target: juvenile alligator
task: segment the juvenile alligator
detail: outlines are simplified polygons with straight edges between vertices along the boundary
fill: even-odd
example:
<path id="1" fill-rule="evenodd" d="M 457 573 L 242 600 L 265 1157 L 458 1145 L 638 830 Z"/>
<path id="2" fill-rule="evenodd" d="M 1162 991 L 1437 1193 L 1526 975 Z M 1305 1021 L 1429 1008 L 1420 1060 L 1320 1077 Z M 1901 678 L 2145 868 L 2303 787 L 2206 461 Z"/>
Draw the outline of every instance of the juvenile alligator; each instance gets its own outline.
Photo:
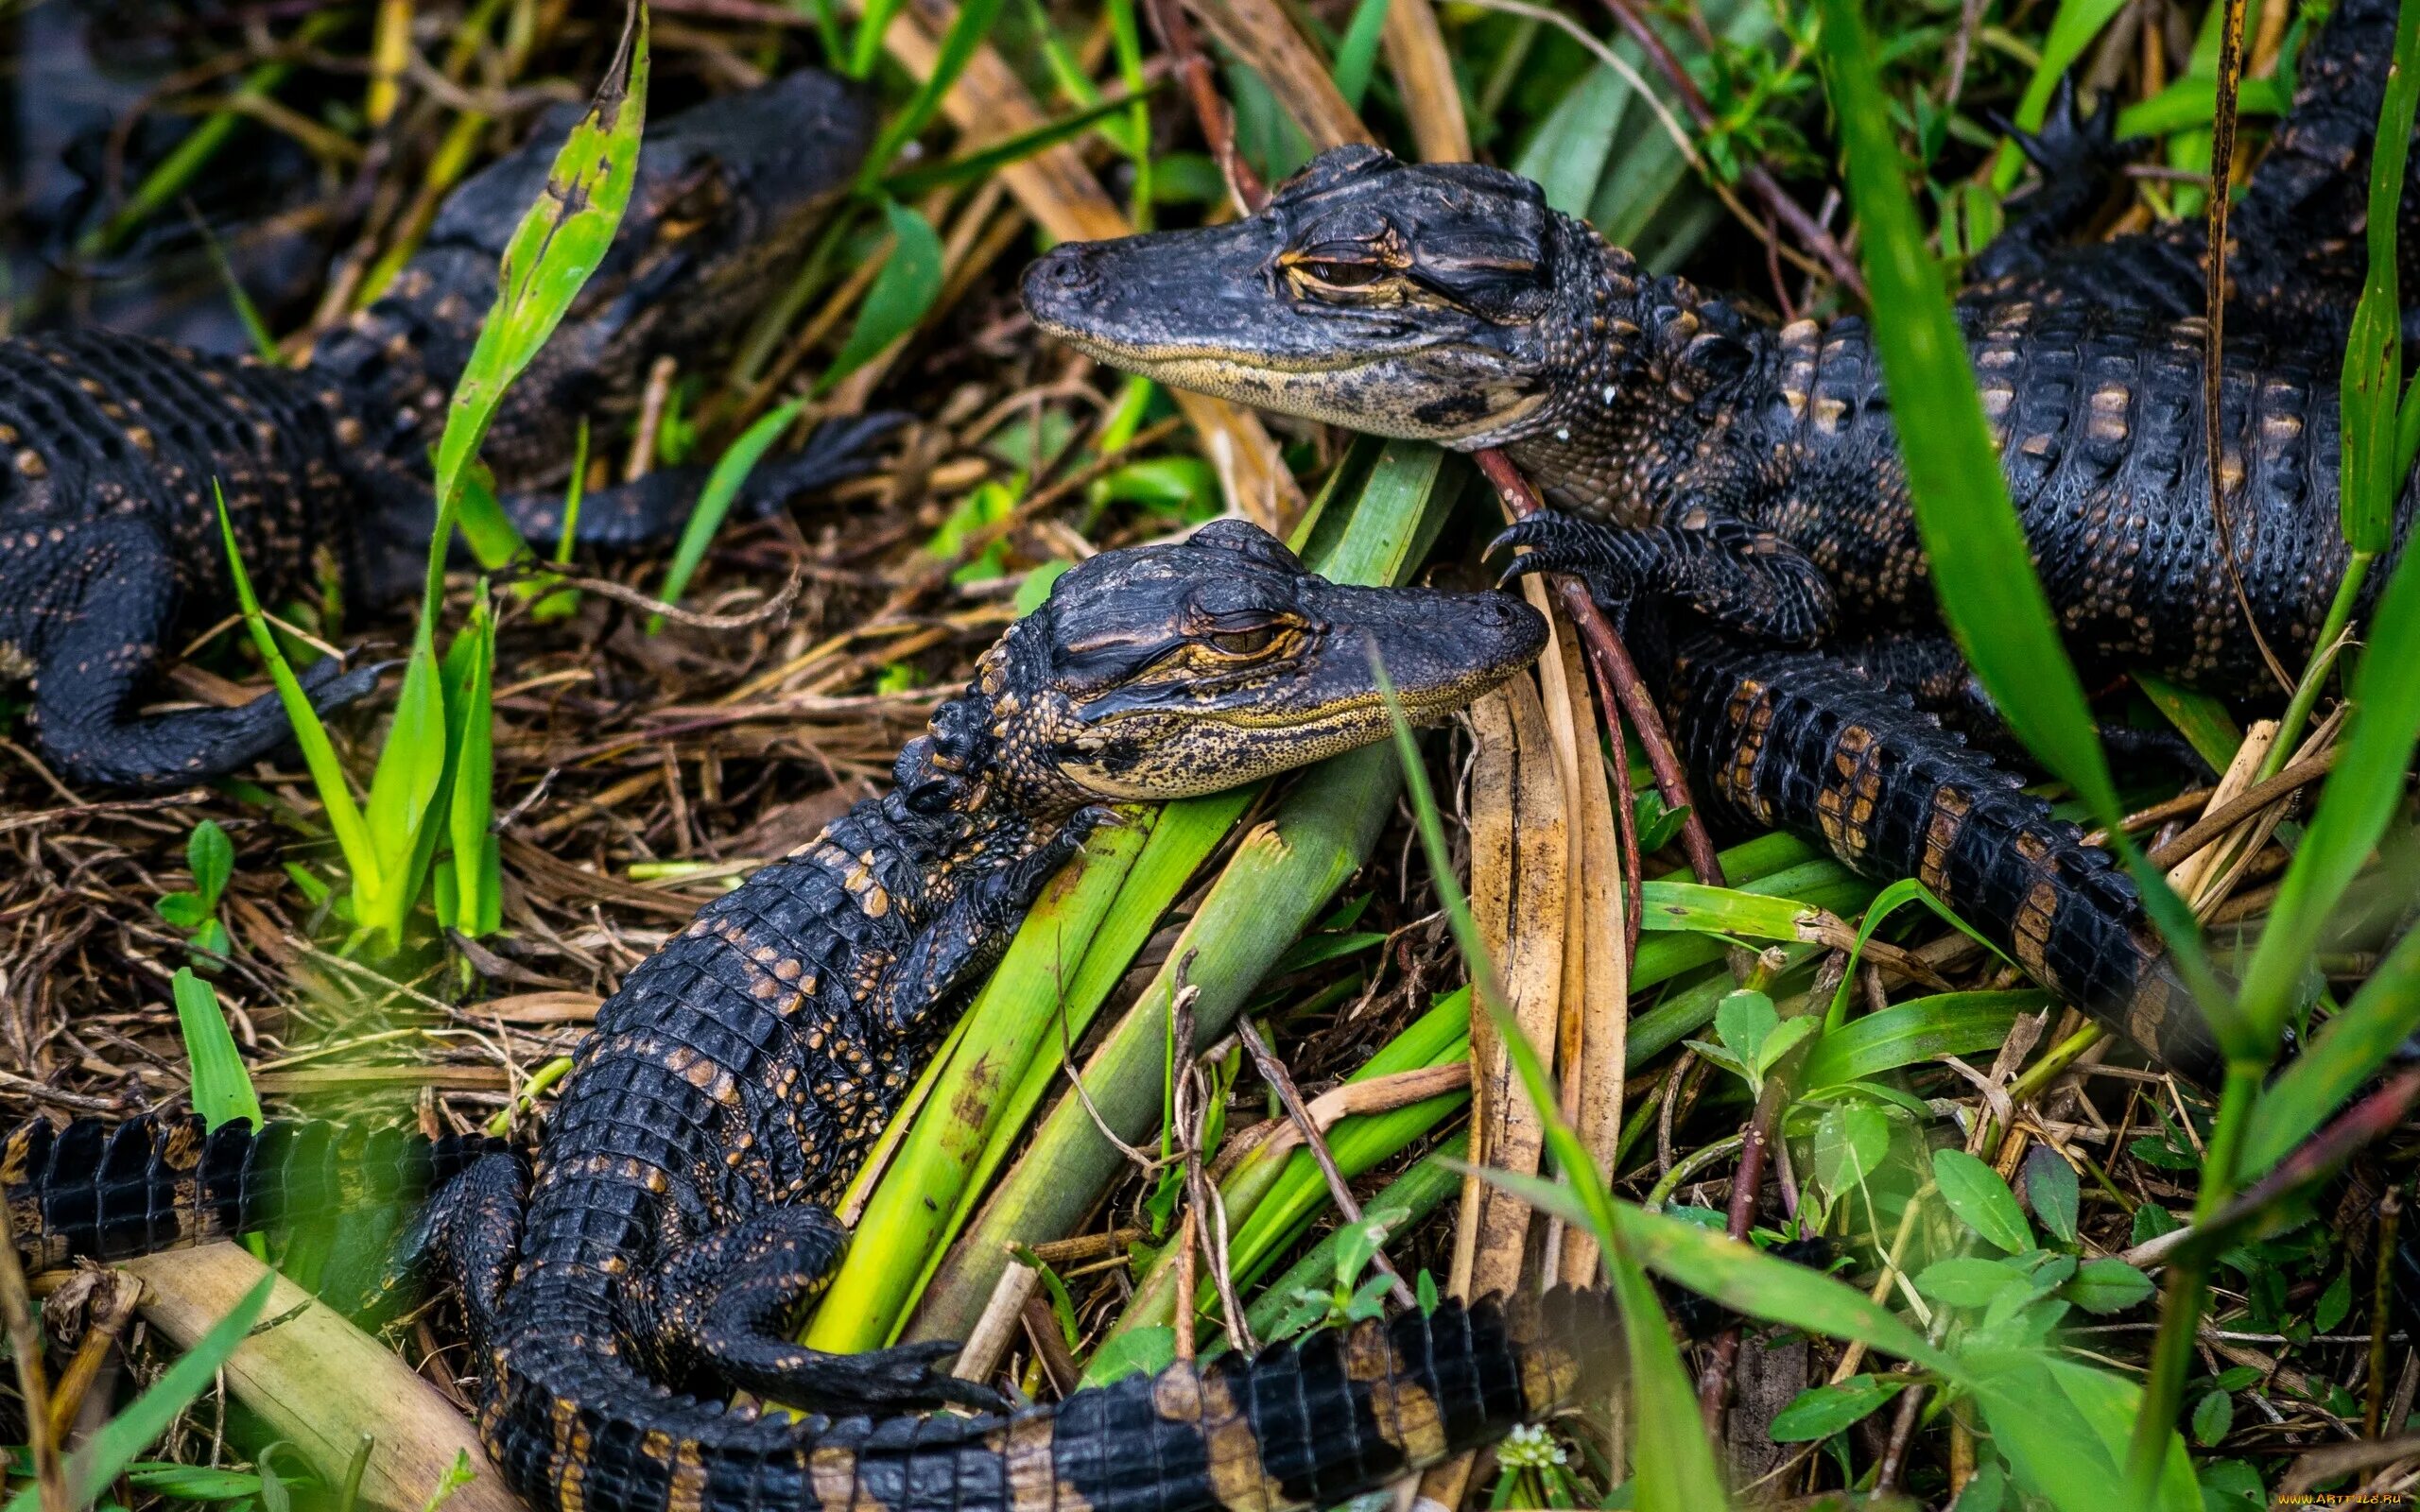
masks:
<path id="1" fill-rule="evenodd" d="M 1842 633 L 1932 629 L 1939 624 L 1875 348 L 1863 319 L 1775 326 L 1680 279 L 1651 277 L 1582 222 L 1550 210 L 1531 181 L 1477 164 L 1406 166 L 1375 148 L 1327 151 L 1282 187 L 1262 214 L 1225 226 L 1060 247 L 1027 272 L 1025 301 L 1043 328 L 1103 360 L 1167 382 L 1383 435 L 1506 450 L 1558 509 L 1510 533 L 1553 567 L 1585 574 L 1607 601 L 1666 600 L 1754 637 L 1797 645 Z M 2090 671 L 2151 670 L 2216 692 L 2248 691 L 2267 676 L 2238 609 L 2208 506 L 2199 325 L 2070 302 L 1962 305 L 1962 319 L 2013 496 L 2069 646 Z M 2267 640 L 2290 662 L 2309 649 L 2347 558 L 2338 521 L 2337 357 L 2236 342 L 2221 399 L 2221 459 L 2244 590 Z"/>
<path id="2" fill-rule="evenodd" d="M 177 786 L 237 768 L 280 745 L 289 729 L 273 695 L 236 709 L 141 716 L 132 712 L 175 637 L 218 621 L 235 603 L 211 499 L 213 479 L 222 484 L 247 568 L 269 602 L 333 576 L 350 602 L 383 599 L 418 582 L 433 517 L 427 454 L 493 294 L 499 258 L 572 123 L 559 113 L 523 148 L 465 183 L 447 199 L 424 246 L 380 300 L 323 338 L 299 371 L 99 331 L 0 339 L 0 682 L 32 680 L 32 720 L 43 753 L 69 781 L 136 788 Z M 561 477 L 581 416 L 605 420 L 629 407 L 654 356 L 702 354 L 752 317 L 788 272 L 868 146 L 871 108 L 852 85 L 803 73 L 652 125 L 641 154 L 638 181 L 615 244 L 544 351 L 504 399 L 483 449 L 519 524 L 537 541 L 558 536 Z M 703 474 L 680 467 L 587 495 L 577 526 L 581 541 L 623 546 L 666 535 L 683 520 Z M 755 479 L 741 507 L 759 512 L 854 469 L 863 427 L 831 429 Z M 322 710 L 367 693 L 378 670 L 322 663 L 308 679 Z"/>
<path id="3" fill-rule="evenodd" d="M 1808 834 L 1872 877 L 1919 876 L 2043 982 L 2190 1076 L 2210 1074 L 2216 1054 L 2126 879 L 2006 773 L 1910 704 L 1910 691 L 1957 706 L 1974 692 L 1938 622 L 1876 354 L 1862 320 L 1774 327 L 1677 279 L 1651 277 L 1518 177 L 1473 164 L 1409 167 L 1368 147 L 1325 152 L 1251 218 L 1221 227 L 1061 247 L 1028 271 L 1024 296 L 1040 326 L 1103 360 L 1167 382 L 1381 435 L 1504 448 L 1559 508 L 1509 530 L 1521 571 L 1572 570 L 1643 639 L 1702 795 L 1722 816 Z M 1961 308 L 2011 489 L 2071 649 L 2093 670 L 2146 669 L 2223 693 L 2260 685 L 2208 511 L 2199 322 L 2022 301 Z M 2308 650 L 2346 559 L 2337 519 L 2338 415 L 2330 355 L 2304 357 L 2242 342 L 2226 373 L 2222 464 L 2247 596 L 2271 644 L 2291 662 Z M 1852 628 L 1876 638 L 1840 656 L 1792 651 Z"/>
<path id="4" fill-rule="evenodd" d="M 572 1512 L 947 1507 L 973 1511 L 1320 1507 L 1571 1401 L 1614 1324 L 1602 1296 L 1564 1292 L 1511 1305 L 1446 1306 L 1262 1354 L 1078 1393 L 1054 1410 L 925 1418 L 898 1414 L 948 1400 L 996 1408 L 991 1392 L 940 1372 L 950 1344 L 834 1356 L 800 1348 L 780 1331 L 796 1305 L 817 1296 L 847 1241 L 830 1204 L 1048 877 L 1105 817 L 1104 800 L 1167 800 L 1236 785 L 1382 737 L 1389 726 L 1370 665 L 1381 657 L 1414 717 L 1439 717 L 1518 671 L 1542 648 L 1544 622 L 1508 596 L 1341 588 L 1313 576 L 1266 533 L 1227 520 L 1181 543 L 1105 553 L 1073 570 L 980 661 L 977 677 L 897 758 L 894 787 L 718 901 L 625 980 L 576 1057 L 530 1173 L 502 1150 L 460 1142 L 384 1147 L 389 1188 L 444 1183 L 417 1226 L 422 1246 L 457 1283 L 478 1345 L 481 1436 L 502 1471 L 532 1504 Z M 232 1232 L 366 1184 L 333 1136 L 182 1125 L 20 1133 L 0 1161 L 15 1228 L 43 1263 Z M 724 1405 L 735 1388 L 819 1412 L 802 1422 Z"/>

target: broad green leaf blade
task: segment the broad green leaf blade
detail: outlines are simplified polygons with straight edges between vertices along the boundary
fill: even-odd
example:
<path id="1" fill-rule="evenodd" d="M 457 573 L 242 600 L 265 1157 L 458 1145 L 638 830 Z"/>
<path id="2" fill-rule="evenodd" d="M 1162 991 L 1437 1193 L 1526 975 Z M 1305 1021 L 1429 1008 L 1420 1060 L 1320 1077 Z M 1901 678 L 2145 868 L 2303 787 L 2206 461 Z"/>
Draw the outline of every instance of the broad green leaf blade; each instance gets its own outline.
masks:
<path id="1" fill-rule="evenodd" d="M 886 200 L 882 206 L 892 235 L 892 248 L 867 294 L 849 335 L 830 367 L 815 386 L 817 394 L 824 393 L 916 327 L 940 296 L 943 276 L 943 253 L 940 236 L 919 211 L 895 201 Z"/>
<path id="2" fill-rule="evenodd" d="M 2059 1295 L 2096 1314 L 2119 1313 L 2149 1300 L 2154 1295 L 2154 1285 L 2139 1269 L 2113 1256 L 2083 1261 L 2075 1276 L 2061 1288 Z"/>
<path id="3" fill-rule="evenodd" d="M 2033 1237 L 2012 1190 L 1990 1165 L 1962 1150 L 1944 1149 L 1933 1152 L 1934 1177 L 1942 1195 L 1954 1213 L 1988 1242 L 2011 1255 L 2035 1248 Z"/>
<path id="4" fill-rule="evenodd" d="M 195 888 L 206 907 L 214 909 L 233 873 L 234 858 L 233 845 L 225 831 L 216 820 L 202 819 L 188 836 L 187 850 L 188 867 L 195 880 Z"/>
<path id="5" fill-rule="evenodd" d="M 263 1111 L 213 987 L 187 969 L 179 969 L 171 982 L 181 1032 L 192 1071 L 190 1096 L 195 1110 L 210 1129 L 238 1119 L 256 1128 L 263 1123 Z"/>
<path id="6" fill-rule="evenodd" d="M 1919 1295 L 1951 1307 L 1983 1308 L 2010 1290 L 2031 1290 L 2028 1280 L 2017 1270 L 1997 1262 L 1976 1258 L 1955 1257 L 1935 1262 L 1912 1278 Z"/>
<path id="7" fill-rule="evenodd" d="M 224 1361 L 245 1339 L 267 1301 L 275 1279 L 268 1277 L 132 1402 L 110 1419 L 70 1457 L 66 1469 L 71 1500 L 78 1506 L 90 1506 L 141 1452 L 158 1439 L 202 1392 L 212 1386 Z M 28 1486 L 9 1501 L 5 1512 L 39 1512 L 39 1487 Z"/>
<path id="8" fill-rule="evenodd" d="M 1841 1085 L 1947 1056 L 1966 1056 L 1997 1049 L 2019 1016 L 2039 1011 L 2050 1002 L 2049 995 L 2034 988 L 2001 992 L 1961 992 L 1922 997 L 1864 1016 L 1825 1034 L 1808 1054 L 1803 1068 L 1803 1083 L 1811 1089 Z"/>
<path id="9" fill-rule="evenodd" d="M 2080 1185 L 2074 1169 L 2058 1153 L 2039 1143 L 2028 1152 L 2024 1166 L 2026 1195 L 2036 1216 L 2062 1242 L 2072 1245 L 2077 1241 L 2080 1208 Z"/>
<path id="10" fill-rule="evenodd" d="M 395 884 L 360 902 L 361 922 L 380 933 L 390 950 L 400 939 L 404 921 L 413 902 L 423 829 L 441 787 L 447 762 L 446 713 L 435 649 L 417 641 L 407 659 L 389 731 L 379 752 L 367 804 L 367 826 L 381 877 Z"/>
<path id="11" fill-rule="evenodd" d="M 677 604 L 704 557 L 744 482 L 773 444 L 790 428 L 804 408 L 804 400 L 792 400 L 761 416 L 739 436 L 717 461 L 680 538 L 659 595 L 665 602 Z M 651 616 L 647 627 L 650 634 L 661 630 L 661 616 Z"/>
<path id="12" fill-rule="evenodd" d="M 1336 55 L 1332 76 L 1344 101 L 1357 112 L 1360 109 L 1373 75 L 1389 9 L 1389 0 L 1358 0 Z"/>
<path id="13" fill-rule="evenodd" d="M 475 939 L 493 932 L 500 924 L 500 899 L 495 888 L 498 838 L 492 833 L 493 765 L 493 678 L 495 653 L 495 623 L 483 593 L 460 637 L 468 662 L 456 716 L 448 822 L 456 901 L 454 928 Z"/>
<path id="14" fill-rule="evenodd" d="M 2028 1493 L 2046 1499 L 2060 1512 L 2106 1512 L 2123 1480 L 2120 1468 L 2140 1405 L 2140 1390 L 2129 1382 L 2042 1350 L 1973 1350 L 1963 1357 L 1979 1378 L 1974 1393 L 1996 1446 Z M 2202 1512 L 2202 1503 L 2183 1439 L 2171 1430 L 2153 1503 L 2161 1512 Z"/>
<path id="15" fill-rule="evenodd" d="M 1804 1442 L 1824 1439 L 1857 1423 L 1893 1400 L 1906 1386 L 1915 1383 L 1914 1377 L 1890 1377 L 1862 1374 L 1802 1392 L 1770 1421 L 1768 1435 L 1774 1443 Z"/>

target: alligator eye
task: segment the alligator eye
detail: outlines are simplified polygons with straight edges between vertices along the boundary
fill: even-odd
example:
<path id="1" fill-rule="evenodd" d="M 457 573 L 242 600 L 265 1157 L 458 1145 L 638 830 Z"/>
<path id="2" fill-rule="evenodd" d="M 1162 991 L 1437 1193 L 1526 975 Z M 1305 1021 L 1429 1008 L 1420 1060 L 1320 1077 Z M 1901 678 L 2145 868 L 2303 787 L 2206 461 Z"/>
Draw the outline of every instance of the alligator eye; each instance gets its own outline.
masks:
<path id="1" fill-rule="evenodd" d="M 1221 653 L 1236 656 L 1254 655 L 1267 650 L 1276 642 L 1279 632 L 1275 627 L 1265 626 L 1251 629 L 1212 633 L 1207 638 L 1209 644 Z"/>
<path id="2" fill-rule="evenodd" d="M 1337 287 L 1359 287 L 1372 284 L 1381 276 L 1383 269 L 1374 264 L 1328 261 L 1309 261 L 1298 265 L 1309 277 L 1322 284 Z"/>

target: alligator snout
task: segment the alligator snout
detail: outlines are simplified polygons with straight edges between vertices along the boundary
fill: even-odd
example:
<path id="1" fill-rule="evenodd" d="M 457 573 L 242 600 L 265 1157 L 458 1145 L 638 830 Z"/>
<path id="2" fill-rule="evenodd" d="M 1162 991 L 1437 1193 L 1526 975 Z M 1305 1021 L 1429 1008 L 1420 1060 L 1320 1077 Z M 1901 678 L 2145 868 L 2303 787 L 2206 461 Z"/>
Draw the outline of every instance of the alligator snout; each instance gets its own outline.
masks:
<path id="1" fill-rule="evenodd" d="M 1023 278 L 1021 293 L 1028 309 L 1038 314 L 1063 310 L 1069 302 L 1088 302 L 1099 292 L 1100 279 L 1093 260 L 1083 255 L 1083 245 L 1071 243 L 1056 248 L 1030 266 Z"/>

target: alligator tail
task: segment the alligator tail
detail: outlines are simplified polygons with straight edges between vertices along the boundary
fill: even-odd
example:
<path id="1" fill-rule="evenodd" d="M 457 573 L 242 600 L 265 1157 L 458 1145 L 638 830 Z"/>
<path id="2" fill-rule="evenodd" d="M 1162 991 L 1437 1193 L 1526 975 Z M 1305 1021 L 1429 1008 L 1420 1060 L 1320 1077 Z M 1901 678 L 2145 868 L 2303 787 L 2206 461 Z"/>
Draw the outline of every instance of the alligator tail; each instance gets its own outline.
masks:
<path id="1" fill-rule="evenodd" d="M 1231 1355 L 1078 1391 L 1059 1405 L 976 1418 L 942 1414 L 797 1419 L 663 1392 L 623 1360 L 558 1337 L 491 1362 L 507 1377 L 482 1422 L 493 1459 L 532 1506 L 596 1512 L 727 1512 L 809 1506 L 879 1512 L 945 1506 L 959 1512 L 1262 1512 L 1332 1505 L 1600 1395 L 1616 1379 L 1621 1339 L 1607 1293 L 1560 1288 L 1510 1302 L 1442 1303 L 1433 1314 L 1368 1320 L 1247 1357 Z"/>
<path id="2" fill-rule="evenodd" d="M 80 1259 L 115 1260 L 250 1233 L 292 1216 L 419 1195 L 500 1142 L 452 1137 L 433 1143 L 402 1128 L 372 1128 L 320 1122 L 273 1122 L 257 1130 L 238 1120 L 207 1130 L 201 1119 L 145 1117 L 114 1125 L 81 1119 L 60 1127 L 39 1120 L 20 1126 L 0 1144 L 0 1186 L 19 1250 L 37 1272 Z"/>
<path id="3" fill-rule="evenodd" d="M 2176 972 L 2128 876 L 2020 782 L 1898 694 L 1882 691 L 1854 669 L 1824 654 L 1779 651 L 1693 636 L 1676 657 L 1670 705 L 1700 800 L 1737 820 L 1804 833 L 1860 874 L 1884 881 L 1913 877 L 2044 986 L 2188 1080 L 2214 1085 L 2224 1064 L 2207 1023 Z"/>

